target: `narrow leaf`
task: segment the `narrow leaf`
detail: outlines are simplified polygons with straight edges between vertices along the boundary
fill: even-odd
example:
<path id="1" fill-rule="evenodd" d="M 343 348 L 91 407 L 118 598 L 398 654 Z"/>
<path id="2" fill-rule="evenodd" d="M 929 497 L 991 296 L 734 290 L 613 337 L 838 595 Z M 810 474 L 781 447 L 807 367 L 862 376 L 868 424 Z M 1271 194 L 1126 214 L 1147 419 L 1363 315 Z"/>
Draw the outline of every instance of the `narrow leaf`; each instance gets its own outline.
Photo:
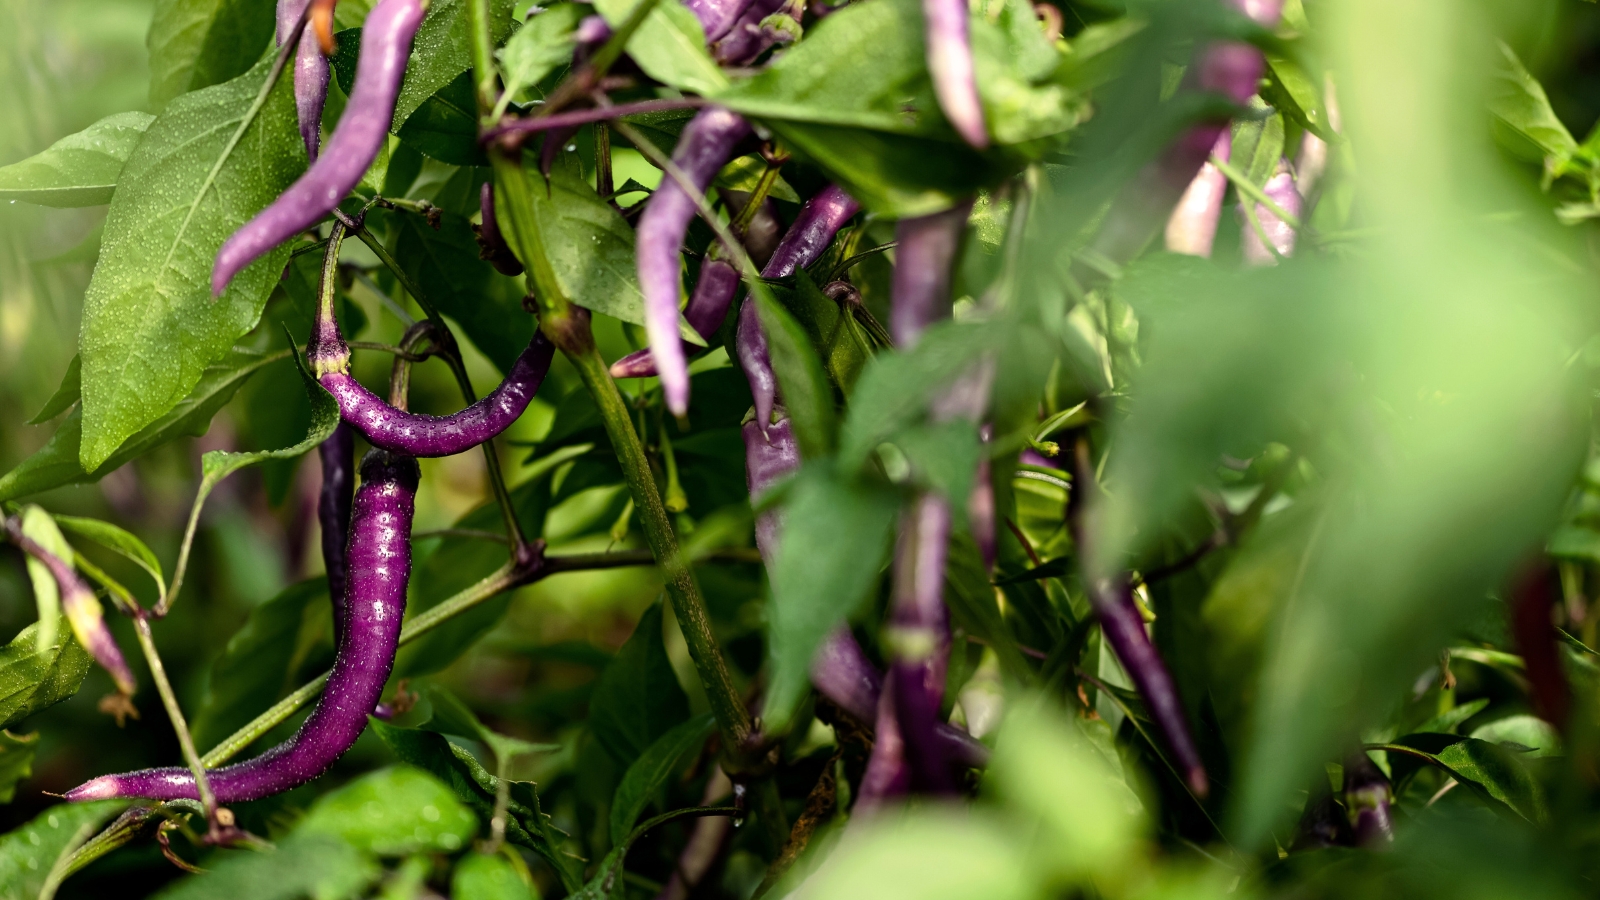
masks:
<path id="1" fill-rule="evenodd" d="M 113 115 L 99 121 L 82 131 L 64 138 L 38 154 L 0 169 L 0 201 L 15 200 L 51 207 L 81 207 L 108 203 L 111 199 L 123 166 L 155 117 L 143 112 L 127 112 Z"/>
<path id="2" fill-rule="evenodd" d="M 683 722 L 653 742 L 627 770 L 612 799 L 610 822 L 611 842 L 620 844 L 631 831 L 638 818 L 658 792 L 675 773 L 684 757 L 704 744 L 716 722 L 708 713 Z"/>

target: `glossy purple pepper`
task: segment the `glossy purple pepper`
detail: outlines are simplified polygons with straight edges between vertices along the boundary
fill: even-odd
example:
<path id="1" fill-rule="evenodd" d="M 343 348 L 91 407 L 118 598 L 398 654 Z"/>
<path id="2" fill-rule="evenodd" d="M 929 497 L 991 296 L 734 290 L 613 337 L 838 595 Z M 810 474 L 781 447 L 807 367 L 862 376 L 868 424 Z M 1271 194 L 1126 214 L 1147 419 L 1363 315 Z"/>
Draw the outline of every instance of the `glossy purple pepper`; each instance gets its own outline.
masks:
<path id="1" fill-rule="evenodd" d="M 320 143 L 320 128 L 330 74 L 330 66 L 320 47 L 318 39 L 312 28 L 306 26 L 300 30 L 295 50 L 294 75 L 294 92 L 299 130 L 307 149 L 308 158 L 313 162 L 317 159 Z M 310 0 L 279 0 L 277 6 L 276 39 L 280 46 L 292 36 L 310 4 Z"/>
<path id="2" fill-rule="evenodd" d="M 332 434 L 319 445 L 322 479 L 318 503 L 318 516 L 321 534 L 321 546 L 333 612 L 334 647 L 338 647 L 342 639 L 344 618 L 346 613 L 346 549 L 355 484 L 354 433 L 348 424 L 341 421 Z"/>
<path id="3" fill-rule="evenodd" d="M 374 449 L 361 463 L 362 485 L 355 495 L 348 552 L 349 574 L 346 640 L 340 647 L 324 693 L 301 729 L 290 739 L 255 758 L 209 772 L 209 782 L 218 802 L 232 803 L 257 799 L 285 791 L 319 777 L 351 746 L 366 727 L 368 714 L 376 707 L 395 660 L 411 564 L 410 534 L 419 472 L 415 459 Z M 71 802 L 131 796 L 159 800 L 198 799 L 193 776 L 186 767 L 163 767 L 95 778 L 63 795 Z"/>
<path id="4" fill-rule="evenodd" d="M 1293 226 L 1281 219 L 1265 205 L 1257 203 L 1253 209 L 1273 249 L 1268 248 L 1252 225 L 1245 221 L 1242 226 L 1241 251 L 1245 262 L 1252 266 L 1275 265 L 1279 256 L 1289 257 L 1293 253 L 1297 236 Z M 1302 210 L 1302 198 L 1296 184 L 1295 173 L 1286 160 L 1280 160 L 1278 169 L 1262 188 L 1262 192 L 1280 208 L 1294 217 L 1299 217 Z"/>
<path id="5" fill-rule="evenodd" d="M 495 206 L 493 185 L 486 182 L 480 189 L 480 202 L 481 224 L 479 230 L 480 257 L 489 261 L 494 268 L 502 274 L 513 277 L 523 274 L 524 268 L 507 244 L 499 227 Z"/>
<path id="6" fill-rule="evenodd" d="M 947 119 L 962 138 L 973 147 L 984 150 L 989 144 L 977 82 L 969 34 L 969 8 L 967 0 L 923 0 L 922 5 L 925 23 L 925 41 L 927 64 L 938 102 Z"/>
<path id="7" fill-rule="evenodd" d="M 364 21 L 356 78 L 347 107 L 325 148 L 310 168 L 275 201 L 229 237 L 218 252 L 211 280 L 213 294 L 219 296 L 238 272 L 285 241 L 318 223 L 342 201 L 362 178 L 386 140 L 414 36 L 425 14 L 421 0 L 381 0 Z"/>
<path id="8" fill-rule="evenodd" d="M 751 4 L 753 0 L 684 0 L 684 4 L 694 13 L 701 25 L 708 44 L 716 41 L 722 37 L 738 22 L 745 11 Z"/>
<path id="9" fill-rule="evenodd" d="M 698 208 L 688 189 L 703 193 L 719 169 L 728 161 L 736 144 L 752 132 L 749 124 L 739 115 L 720 107 L 709 107 L 698 113 L 681 134 L 671 159 L 690 182 L 687 186 L 668 176 L 648 201 L 637 228 L 636 255 L 640 284 L 644 297 L 646 330 L 668 409 L 677 417 L 687 413 L 690 385 L 679 331 L 680 251 L 690 223 Z"/>

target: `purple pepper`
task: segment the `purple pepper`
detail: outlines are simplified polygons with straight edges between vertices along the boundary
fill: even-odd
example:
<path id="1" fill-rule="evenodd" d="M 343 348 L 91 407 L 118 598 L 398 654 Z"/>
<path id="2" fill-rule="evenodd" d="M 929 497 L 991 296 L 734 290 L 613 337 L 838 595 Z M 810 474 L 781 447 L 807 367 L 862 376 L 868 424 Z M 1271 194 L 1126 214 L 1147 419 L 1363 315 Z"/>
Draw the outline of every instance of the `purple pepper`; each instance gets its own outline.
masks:
<path id="1" fill-rule="evenodd" d="M 358 382 L 342 368 L 319 373 L 318 380 L 336 399 L 342 419 L 361 431 L 373 446 L 416 457 L 449 457 L 494 438 L 520 417 L 546 376 L 553 358 L 554 345 L 538 330 L 498 387 L 472 405 L 449 416 L 438 417 L 397 410 Z"/>
<path id="2" fill-rule="evenodd" d="M 969 36 L 969 8 L 966 0 L 923 0 L 927 65 L 939 104 L 946 117 L 962 139 L 975 148 L 984 150 L 989 144 L 976 77 Z"/>
<path id="3" fill-rule="evenodd" d="M 969 200 L 948 210 L 927 216 L 900 220 L 896 227 L 897 244 L 892 289 L 892 306 L 890 314 L 890 333 L 897 345 L 909 349 L 927 327 L 950 316 L 952 299 L 950 287 L 953 264 L 973 203 Z"/>
<path id="4" fill-rule="evenodd" d="M 327 58 L 323 53 L 317 36 L 311 27 L 300 29 L 294 68 L 294 91 L 299 129 L 306 146 L 309 159 L 314 162 L 317 158 L 320 142 L 320 128 L 329 79 L 330 69 Z M 310 0 L 278 0 L 276 38 L 280 46 L 293 35 L 310 4 Z"/>
<path id="5" fill-rule="evenodd" d="M 708 337 L 720 326 L 732 303 L 740 283 L 739 273 L 732 265 L 722 260 L 708 258 L 702 265 L 695 289 L 684 311 L 684 316 L 692 328 L 703 337 Z M 650 348 L 645 348 L 618 359 L 609 369 L 613 378 L 633 378 L 654 376 L 658 374 L 653 353 Z M 693 351 L 680 343 L 680 352 L 686 355 Z"/>
<path id="6" fill-rule="evenodd" d="M 943 599 L 944 572 L 952 511 L 945 499 L 927 493 L 917 498 L 902 519 L 893 568 L 893 596 L 887 641 L 891 650 L 890 676 L 893 682 L 894 710 L 905 745 L 905 754 L 919 785 L 930 792 L 945 792 L 951 788 L 948 761 L 934 734 L 943 697 L 950 645 L 948 612 Z"/>
<path id="7" fill-rule="evenodd" d="M 690 388 L 679 328 L 680 248 L 697 208 L 694 200 L 676 178 L 667 178 L 650 198 L 637 227 L 636 256 L 640 282 L 645 302 L 645 326 L 668 408 L 675 416 L 686 414 Z M 699 112 L 682 133 L 672 158 L 695 190 L 702 192 L 732 154 L 733 147 L 752 131 L 745 119 L 724 108 L 711 106 Z"/>
<path id="8" fill-rule="evenodd" d="M 319 494 L 318 515 L 321 532 L 321 544 L 333 612 L 334 645 L 337 650 L 342 640 L 344 618 L 347 610 L 345 593 L 346 579 L 346 564 L 345 553 L 355 484 L 353 430 L 342 420 L 332 434 L 318 447 L 322 470 L 322 483 Z"/>
<path id="9" fill-rule="evenodd" d="M 694 13 L 702 26 L 708 44 L 715 42 L 726 34 L 740 19 L 753 0 L 684 0 L 684 4 Z"/>
<path id="10" fill-rule="evenodd" d="M 362 484 L 355 496 L 351 524 L 346 640 L 339 650 L 323 695 L 301 729 L 287 741 L 250 760 L 211 771 L 208 779 L 219 803 L 231 803 L 257 799 L 291 789 L 323 774 L 354 742 L 366 727 L 368 715 L 377 705 L 394 662 L 405 605 L 411 562 L 410 534 L 419 472 L 415 459 L 374 449 L 361 461 Z M 165 767 L 94 778 L 63 795 L 71 802 L 131 796 L 159 800 L 198 799 L 193 776 L 186 768 Z"/>
<path id="11" fill-rule="evenodd" d="M 1208 778 L 1187 727 L 1185 713 L 1172 678 L 1146 633 L 1144 623 L 1126 580 L 1119 580 L 1114 587 L 1091 590 L 1091 599 L 1100 622 L 1103 636 L 1132 680 L 1152 719 L 1164 734 L 1176 760 L 1177 766 L 1195 795 L 1204 796 L 1209 790 Z"/>
<path id="12" fill-rule="evenodd" d="M 344 114 L 330 136 L 325 149 L 307 171 L 274 202 L 234 233 L 219 250 L 212 275 L 212 292 L 219 296 L 239 271 L 286 240 L 315 225 L 344 199 L 360 180 L 385 142 L 415 33 L 425 15 L 421 0 L 382 0 L 369 14 L 363 27 L 356 79 Z"/>
<path id="13" fill-rule="evenodd" d="M 1344 801 L 1357 845 L 1370 847 L 1390 844 L 1394 838 L 1392 811 L 1393 794 L 1390 781 L 1362 751 L 1347 760 L 1344 767 Z"/>
<path id="14" fill-rule="evenodd" d="M 784 0 L 754 0 L 737 20 L 713 47 L 713 54 L 717 61 L 725 65 L 739 66 L 748 65 L 775 43 L 774 35 L 761 27 L 761 22 L 781 9 L 785 4 Z"/>
<path id="15" fill-rule="evenodd" d="M 906 745 L 895 710 L 894 689 L 892 685 L 880 695 L 874 730 L 874 743 L 867 766 L 860 783 L 853 811 L 857 815 L 871 812 L 881 806 L 886 799 L 905 794 L 911 787 L 912 771 L 906 757 Z"/>
<path id="16" fill-rule="evenodd" d="M 786 277 L 815 261 L 832 242 L 839 229 L 860 210 L 859 204 L 839 187 L 830 185 L 807 202 L 761 272 L 762 278 L 773 279 Z M 765 339 L 753 304 L 745 303 L 741 308 L 737 324 L 735 350 L 752 392 L 758 422 L 764 430 L 776 401 L 777 385 Z"/>
<path id="17" fill-rule="evenodd" d="M 524 269 L 508 246 L 498 225 L 492 184 L 486 182 L 481 188 L 480 195 L 481 224 L 479 231 L 480 256 L 489 261 L 494 268 L 502 274 L 514 277 L 522 274 Z"/>
<path id="18" fill-rule="evenodd" d="M 1173 210 L 1165 229 L 1165 247 L 1170 252 L 1210 258 L 1228 183 L 1225 175 L 1208 160 L 1202 165 Z M 1228 161 L 1231 151 L 1231 133 L 1224 131 L 1213 146 L 1211 153 L 1223 161 Z"/>
<path id="19" fill-rule="evenodd" d="M 69 563 L 49 551 L 23 533 L 20 520 L 14 517 L 4 520 L 4 528 L 9 538 L 21 549 L 46 567 L 57 585 L 62 609 L 79 643 L 112 677 L 118 691 L 129 697 L 136 691 L 136 682 L 104 620 L 101 607 L 92 590 L 78 575 Z"/>
<path id="20" fill-rule="evenodd" d="M 1276 250 L 1276 254 L 1263 243 L 1255 228 L 1246 223 L 1241 238 L 1241 250 L 1245 262 L 1252 266 L 1275 265 L 1278 257 L 1292 255 L 1296 241 L 1296 233 L 1292 226 L 1280 219 L 1263 204 L 1255 204 L 1255 213 L 1268 239 Z M 1263 187 L 1263 193 L 1286 212 L 1296 217 L 1301 214 L 1302 198 L 1296 186 L 1295 175 L 1286 160 L 1280 160 L 1278 170 Z"/>
<path id="21" fill-rule="evenodd" d="M 574 33 L 574 39 L 578 47 L 578 52 L 585 57 L 590 56 L 612 36 L 612 28 L 601 15 L 589 15 L 580 21 Z"/>

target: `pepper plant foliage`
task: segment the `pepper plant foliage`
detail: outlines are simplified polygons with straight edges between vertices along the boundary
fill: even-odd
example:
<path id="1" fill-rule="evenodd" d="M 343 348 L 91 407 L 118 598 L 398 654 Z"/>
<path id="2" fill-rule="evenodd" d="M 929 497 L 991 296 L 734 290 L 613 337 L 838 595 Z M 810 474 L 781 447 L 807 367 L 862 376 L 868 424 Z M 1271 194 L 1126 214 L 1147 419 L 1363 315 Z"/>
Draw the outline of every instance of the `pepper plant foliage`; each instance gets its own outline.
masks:
<path id="1" fill-rule="evenodd" d="M 103 64 L 148 90 L 50 88 L 66 102 L 29 146 L 0 142 L 0 392 L 0 532 L 0 826 L 0 896 L 605 898 L 1579 896 L 1593 892 L 1600 750 L 1600 498 L 1592 399 L 1600 357 L 1595 241 L 1600 145 L 1568 81 L 1596 15 L 1578 0 L 1125 0 L 562 0 L 285 0 L 280 4 L 134 0 Z M 3 53 L 34 59 L 28 36 L 84 27 L 17 4 Z"/>

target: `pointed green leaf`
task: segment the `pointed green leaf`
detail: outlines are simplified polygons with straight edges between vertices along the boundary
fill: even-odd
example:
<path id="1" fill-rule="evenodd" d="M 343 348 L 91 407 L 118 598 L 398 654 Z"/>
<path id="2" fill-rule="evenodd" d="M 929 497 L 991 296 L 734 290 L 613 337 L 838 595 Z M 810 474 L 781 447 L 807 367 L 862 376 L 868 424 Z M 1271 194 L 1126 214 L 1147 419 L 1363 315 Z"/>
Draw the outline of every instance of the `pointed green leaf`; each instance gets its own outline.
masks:
<path id="1" fill-rule="evenodd" d="M 64 863 L 76 848 L 92 837 L 100 825 L 129 804 L 127 800 L 106 800 L 79 804 L 59 804 L 48 808 L 26 824 L 0 837 L 0 896 L 22 900 L 32 900 L 48 887 L 53 890 L 64 876 Z"/>
<path id="2" fill-rule="evenodd" d="M 14 200 L 54 207 L 81 207 L 107 203 L 111 200 L 121 169 L 155 117 L 143 112 L 127 112 L 110 116 L 95 123 L 82 131 L 61 139 L 39 154 L 0 169 L 0 201 Z"/>
<path id="3" fill-rule="evenodd" d="M 401 856 L 430 852 L 452 853 L 465 847 L 479 827 L 476 816 L 459 801 L 447 785 L 421 769 L 401 764 L 366 774 L 318 800 L 295 830 L 297 835 L 321 834 L 335 837 L 365 852 L 385 856 Z"/>
<path id="4" fill-rule="evenodd" d="M 677 680 L 663 644 L 663 602 L 656 602 L 642 615 L 632 635 L 601 674 L 590 703 L 590 727 L 601 744 L 620 765 L 630 765 L 656 740 L 688 717 L 688 700 Z"/>
<path id="5" fill-rule="evenodd" d="M 775 301 L 764 285 L 758 285 L 750 302 L 755 302 L 768 343 L 773 368 L 803 457 L 809 459 L 819 459 L 828 455 L 834 447 L 836 424 L 833 393 L 816 351 L 802 326 Z"/>
<path id="6" fill-rule="evenodd" d="M 66 629 L 60 629 L 53 644 L 41 648 L 36 638 L 36 623 L 26 627 L 7 645 L 0 649 L 0 728 L 8 728 L 34 714 L 76 693 L 89 667 L 90 658 Z"/>
<path id="7" fill-rule="evenodd" d="M 683 759 L 702 746 L 716 724 L 713 717 L 707 714 L 687 720 L 676 726 L 654 742 L 629 766 L 613 796 L 610 818 L 610 835 L 613 844 L 621 843 L 633 828 L 638 818 L 658 792 L 677 771 Z"/>
<path id="8" fill-rule="evenodd" d="M 160 593 L 165 593 L 165 584 L 162 567 L 155 555 L 145 543 L 133 534 L 111 523 L 95 519 L 57 514 L 54 518 L 56 524 L 66 531 L 95 542 L 131 561 L 146 571 L 156 583 Z"/>
<path id="9" fill-rule="evenodd" d="M 159 109 L 181 94 L 225 82 L 247 71 L 272 42 L 275 31 L 274 5 L 252 0 L 158 0 L 146 40 L 150 55 L 150 103 Z"/>
<path id="10" fill-rule="evenodd" d="M 696 94 L 713 95 L 728 84 L 727 78 L 705 50 L 705 35 L 696 16 L 678 0 L 660 0 L 628 42 L 626 52 L 648 75 L 668 85 Z M 621 27 L 640 0 L 599 0 L 594 7 L 613 28 Z"/>

